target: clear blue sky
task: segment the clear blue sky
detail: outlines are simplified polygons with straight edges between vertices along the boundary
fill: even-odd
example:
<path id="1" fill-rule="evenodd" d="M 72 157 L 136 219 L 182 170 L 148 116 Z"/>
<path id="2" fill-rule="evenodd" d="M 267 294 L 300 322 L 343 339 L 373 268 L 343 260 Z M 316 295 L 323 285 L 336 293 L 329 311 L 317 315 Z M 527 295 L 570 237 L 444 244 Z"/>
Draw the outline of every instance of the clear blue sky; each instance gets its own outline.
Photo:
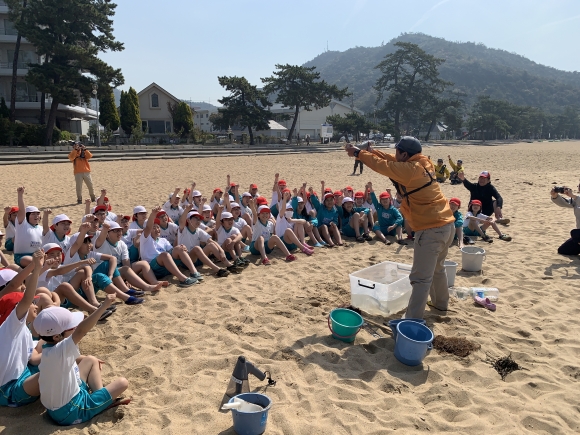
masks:
<path id="1" fill-rule="evenodd" d="M 356 46 L 377 46 L 405 32 L 419 32 L 453 41 L 472 41 L 520 54 L 538 63 L 569 71 L 580 70 L 580 0 L 309 0 L 280 1 L 276 0 L 116 0 L 118 5 L 115 20 L 115 36 L 126 45 L 122 53 L 103 54 L 103 58 L 113 66 L 122 68 L 126 83 L 123 89 L 133 86 L 138 92 L 154 81 L 179 98 L 215 103 L 225 94 L 217 81 L 217 76 L 245 76 L 252 84 L 261 85 L 260 77 L 270 76 L 276 63 L 303 64 L 327 49 L 343 51 Z"/>

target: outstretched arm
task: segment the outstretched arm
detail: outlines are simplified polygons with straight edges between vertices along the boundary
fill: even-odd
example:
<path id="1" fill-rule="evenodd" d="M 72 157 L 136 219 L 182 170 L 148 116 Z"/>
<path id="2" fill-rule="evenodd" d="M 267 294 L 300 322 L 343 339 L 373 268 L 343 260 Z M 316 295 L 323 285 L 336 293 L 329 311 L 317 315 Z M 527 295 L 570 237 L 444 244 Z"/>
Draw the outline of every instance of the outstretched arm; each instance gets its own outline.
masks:
<path id="1" fill-rule="evenodd" d="M 218 211 L 216 217 L 216 222 L 215 227 L 216 233 L 221 226 L 221 216 L 224 209 L 224 205 L 219 205 L 218 207 Z"/>
<path id="2" fill-rule="evenodd" d="M 43 213 L 43 217 L 42 221 L 43 227 L 43 236 L 47 234 L 48 233 L 50 229 L 49 220 L 49 216 L 52 212 L 51 209 L 45 209 Z"/>
<path id="3" fill-rule="evenodd" d="M 108 235 L 108 232 L 110 228 L 110 224 L 106 221 L 105 221 L 102 226 L 99 236 L 95 242 L 94 245 L 96 249 L 100 248 L 106 240 Z"/>
<path id="4" fill-rule="evenodd" d="M 17 216 L 17 222 L 21 224 L 25 221 L 26 217 L 26 213 L 25 208 L 26 208 L 23 196 L 24 196 L 25 187 L 23 185 L 22 187 L 18 187 L 17 191 L 18 197 L 18 204 L 19 210 Z"/>
<path id="5" fill-rule="evenodd" d="M 253 224 L 256 224 L 258 219 L 258 214 L 257 212 L 255 198 L 252 197 L 249 201 L 249 205 L 252 212 L 252 218 Z"/>
<path id="6" fill-rule="evenodd" d="M 85 215 L 92 214 L 91 211 L 91 199 L 89 198 L 85 200 Z"/>
<path id="7" fill-rule="evenodd" d="M 143 230 L 143 236 L 146 238 L 150 236 L 154 225 L 154 221 L 158 212 L 161 211 L 161 207 L 157 206 L 152 209 L 147 224 Z"/>
<path id="8" fill-rule="evenodd" d="M 96 310 L 90 315 L 86 318 L 77 326 L 72 335 L 72 339 L 77 345 L 81 340 L 96 324 L 106 309 L 110 307 L 116 298 L 116 294 L 108 294 L 106 298 L 97 310 Z"/>
<path id="9" fill-rule="evenodd" d="M 185 208 L 183 213 L 182 214 L 179 219 L 179 230 L 180 232 L 184 230 L 186 225 L 187 217 L 187 216 L 192 209 L 193 207 L 193 203 L 189 203 Z"/>
<path id="10" fill-rule="evenodd" d="M 44 251 L 38 250 L 33 255 L 33 262 L 30 264 L 33 266 L 31 274 L 26 281 L 26 289 L 23 297 L 16 307 L 16 314 L 18 319 L 20 320 L 29 313 L 28 311 L 33 301 L 37 288 L 38 278 L 44 262 Z"/>
<path id="11" fill-rule="evenodd" d="M 3 223 L 4 227 L 7 228 L 9 224 L 9 215 L 11 208 L 12 207 L 8 206 L 4 208 Z"/>
<path id="12" fill-rule="evenodd" d="M 76 254 L 82 245 L 84 241 L 86 235 L 91 226 L 92 225 L 88 222 L 83 222 L 85 223 L 82 223 L 79 230 L 79 234 L 74 244 L 70 247 L 68 253 L 65 255 L 67 255 L 71 258 Z"/>

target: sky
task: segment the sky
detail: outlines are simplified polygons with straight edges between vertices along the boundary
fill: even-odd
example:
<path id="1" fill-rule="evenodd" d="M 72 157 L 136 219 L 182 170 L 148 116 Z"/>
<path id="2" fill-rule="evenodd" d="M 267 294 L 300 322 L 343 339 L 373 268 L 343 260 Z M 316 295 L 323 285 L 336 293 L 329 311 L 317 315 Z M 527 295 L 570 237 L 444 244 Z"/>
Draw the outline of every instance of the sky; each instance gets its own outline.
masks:
<path id="1" fill-rule="evenodd" d="M 355 46 L 374 47 L 387 42 L 403 33 L 418 32 L 454 41 L 482 43 L 491 48 L 497 48 L 522 55 L 538 63 L 568 71 L 580 71 L 580 0 L 407 0 L 403 1 L 381 0 L 204 0 L 118 0 L 114 19 L 115 37 L 125 45 L 125 51 L 101 54 L 102 58 L 114 67 L 122 69 L 125 79 L 124 90 L 132 86 L 138 91 L 155 82 L 178 98 L 209 102 L 218 105 L 217 100 L 226 94 L 218 82 L 217 76 L 244 76 L 254 85 L 261 85 L 260 78 L 271 76 L 276 64 L 301 65 L 327 50 L 344 51 Z"/>

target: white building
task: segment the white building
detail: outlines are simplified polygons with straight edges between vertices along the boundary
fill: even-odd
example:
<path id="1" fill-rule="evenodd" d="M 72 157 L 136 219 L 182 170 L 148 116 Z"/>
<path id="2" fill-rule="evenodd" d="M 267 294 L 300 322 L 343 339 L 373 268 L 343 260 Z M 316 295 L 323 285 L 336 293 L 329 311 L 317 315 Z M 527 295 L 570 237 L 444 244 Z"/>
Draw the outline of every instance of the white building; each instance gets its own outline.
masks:
<path id="1" fill-rule="evenodd" d="M 41 95 L 33 85 L 27 83 L 25 79 L 29 63 L 37 63 L 41 61 L 34 46 L 24 38 L 22 38 L 19 54 L 17 75 L 16 100 L 15 107 L 17 120 L 27 123 L 38 124 L 40 119 Z M 17 36 L 17 32 L 9 18 L 7 5 L 4 1 L 0 0 L 0 98 L 4 98 L 6 105 L 10 108 L 12 72 L 14 52 Z M 97 112 L 84 106 L 66 105 L 60 104 L 57 111 L 56 126 L 61 129 L 77 134 L 88 134 L 89 120 L 96 119 Z M 48 117 L 52 100 L 48 94 L 45 103 L 45 120 Z"/>
<path id="2" fill-rule="evenodd" d="M 308 133 L 312 139 L 319 139 L 320 133 L 321 125 L 325 123 L 328 116 L 337 115 L 345 116 L 348 113 L 356 112 L 361 115 L 365 115 L 363 111 L 353 108 L 344 102 L 332 100 L 330 105 L 317 110 L 308 111 L 301 109 L 299 113 L 294 133 L 295 137 L 298 133 L 302 139 Z M 277 121 L 289 130 L 291 128 L 294 116 L 294 108 L 284 107 L 280 104 L 274 104 L 270 109 L 272 113 L 279 114 L 285 114 L 290 115 L 291 119 L 286 121 Z"/>
<path id="3" fill-rule="evenodd" d="M 210 121 L 209 118 L 213 113 L 217 113 L 217 110 L 200 109 L 199 107 L 192 107 L 192 111 L 194 111 L 194 125 L 198 128 L 205 132 L 213 132 L 214 130 L 213 126 Z"/>

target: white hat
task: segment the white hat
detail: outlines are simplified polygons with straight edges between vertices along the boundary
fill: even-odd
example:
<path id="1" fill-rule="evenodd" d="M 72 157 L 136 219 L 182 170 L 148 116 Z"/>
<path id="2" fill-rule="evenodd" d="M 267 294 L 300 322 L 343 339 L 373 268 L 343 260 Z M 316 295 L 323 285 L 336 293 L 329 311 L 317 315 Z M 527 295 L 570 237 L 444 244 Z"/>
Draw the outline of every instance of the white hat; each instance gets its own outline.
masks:
<path id="1" fill-rule="evenodd" d="M 55 243 L 47 243 L 42 248 L 45 253 L 45 254 L 52 250 L 57 249 L 61 251 L 63 251 L 62 247 L 59 245 Z"/>
<path id="2" fill-rule="evenodd" d="M 133 210 L 133 214 L 139 214 L 137 213 L 147 212 L 146 208 L 143 206 L 135 206 Z"/>
<path id="3" fill-rule="evenodd" d="M 248 192 L 244 192 L 242 195 L 242 197 L 253 197 L 253 195 L 252 194 Z"/>
<path id="4" fill-rule="evenodd" d="M 202 210 L 203 211 L 211 211 L 212 209 L 210 205 L 206 204 L 204 204 Z"/>
<path id="5" fill-rule="evenodd" d="M 52 225 L 56 225 L 61 222 L 67 221 L 72 223 L 72 221 L 67 215 L 63 214 L 59 214 L 53 218 Z"/>
<path id="6" fill-rule="evenodd" d="M 4 233 L 0 228 L 0 236 L 4 235 Z"/>
<path id="7" fill-rule="evenodd" d="M 172 193 L 170 193 L 168 197 L 170 199 L 172 198 L 174 194 Z M 180 194 L 178 192 L 176 195 L 177 198 L 180 198 Z"/>
<path id="8" fill-rule="evenodd" d="M 117 229 L 121 229 L 121 226 L 116 222 L 110 221 L 109 224 L 109 231 L 111 231 Z"/>
<path id="9" fill-rule="evenodd" d="M 350 202 L 354 202 L 352 198 L 350 197 L 344 197 L 342 201 L 342 205 L 343 204 Z"/>
<path id="10" fill-rule="evenodd" d="M 230 195 L 229 196 L 229 200 L 230 202 L 234 202 L 235 200 L 234 196 Z"/>
<path id="11" fill-rule="evenodd" d="M 263 205 L 259 207 L 257 211 L 258 213 L 259 214 L 265 212 L 271 213 L 271 212 L 270 208 L 266 205 Z"/>
<path id="12" fill-rule="evenodd" d="M 200 219 L 202 219 L 202 217 L 198 211 L 193 210 L 189 212 L 187 216 L 187 219 L 191 219 L 189 218 L 196 216 Z"/>
<path id="13" fill-rule="evenodd" d="M 302 203 L 304 201 L 302 197 L 297 197 L 297 201 L 298 203 Z"/>
<path id="14" fill-rule="evenodd" d="M 33 206 L 27 206 L 25 209 L 25 213 L 40 212 L 40 211 L 37 207 Z"/>
<path id="15" fill-rule="evenodd" d="M 221 219 L 224 219 L 233 218 L 233 215 L 229 212 L 225 211 L 227 212 L 222 212 L 221 215 Z"/>
<path id="16" fill-rule="evenodd" d="M 233 209 L 234 208 L 241 208 L 239 203 L 235 202 L 231 202 L 233 203 L 230 203 L 230 207 Z"/>
<path id="17" fill-rule="evenodd" d="M 0 287 L 3 286 L 7 285 L 17 274 L 17 272 L 16 272 L 11 269 L 3 269 L 1 270 L 0 271 Z"/>
<path id="18" fill-rule="evenodd" d="M 198 190 L 194 190 L 192 193 L 192 197 L 202 196 L 202 193 Z"/>
<path id="19" fill-rule="evenodd" d="M 286 210 L 292 209 L 293 211 L 293 207 L 291 203 L 292 202 L 287 202 L 286 205 Z"/>
<path id="20" fill-rule="evenodd" d="M 77 327 L 83 320 L 85 315 L 81 312 L 72 312 L 67 309 L 60 307 L 49 307 L 41 311 L 33 322 L 33 326 L 40 336 L 44 336 L 48 337 L 61 334 L 65 331 Z"/>

